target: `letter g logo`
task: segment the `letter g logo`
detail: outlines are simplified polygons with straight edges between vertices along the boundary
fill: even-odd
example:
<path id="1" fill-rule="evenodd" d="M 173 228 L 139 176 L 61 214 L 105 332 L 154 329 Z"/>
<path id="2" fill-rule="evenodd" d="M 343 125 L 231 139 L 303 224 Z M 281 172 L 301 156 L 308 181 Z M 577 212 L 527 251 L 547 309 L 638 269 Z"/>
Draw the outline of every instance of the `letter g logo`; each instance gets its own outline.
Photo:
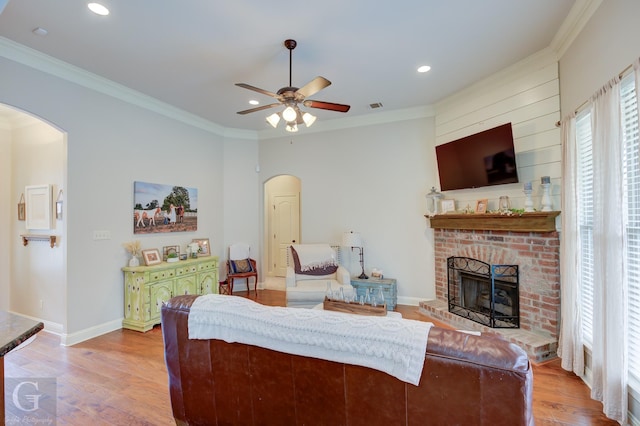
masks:
<path id="1" fill-rule="evenodd" d="M 34 387 L 37 392 L 39 389 L 38 382 L 29 382 L 25 381 L 19 383 L 15 388 L 12 395 L 12 400 L 15 406 L 19 409 L 26 412 L 30 412 L 35 411 L 39 409 L 39 400 L 42 395 L 40 394 L 29 394 L 23 396 L 27 401 L 31 403 L 31 408 L 26 408 L 21 404 L 20 399 L 20 391 L 23 386 L 30 385 Z"/>

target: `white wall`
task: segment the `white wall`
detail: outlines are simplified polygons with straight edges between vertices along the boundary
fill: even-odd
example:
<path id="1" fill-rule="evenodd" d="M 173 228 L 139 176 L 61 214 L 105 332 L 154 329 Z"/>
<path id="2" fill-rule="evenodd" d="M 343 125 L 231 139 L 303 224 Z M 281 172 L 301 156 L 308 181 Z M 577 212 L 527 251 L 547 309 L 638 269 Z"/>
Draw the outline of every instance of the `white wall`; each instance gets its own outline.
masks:
<path id="1" fill-rule="evenodd" d="M 640 47 L 638 41 L 640 37 L 640 3 L 636 0 L 603 1 L 603 2 L 568 49 L 564 53 L 560 60 L 561 102 L 562 115 L 565 116 L 580 106 L 616 75 L 622 71 L 640 56 Z"/>
<path id="2" fill-rule="evenodd" d="M 433 116 L 408 120 L 314 133 L 301 131 L 297 134 L 261 140 L 260 145 L 261 176 L 264 181 L 276 175 L 289 174 L 301 179 L 301 242 L 324 242 L 340 244 L 343 231 L 359 231 L 363 236 L 365 269 L 369 273 L 373 267 L 382 269 L 386 277 L 397 278 L 399 303 L 410 304 L 435 297 L 432 233 L 424 216 L 426 209 L 425 195 L 434 183 L 432 179 L 435 161 L 433 148 L 434 122 Z M 350 262 L 352 274 L 360 274 L 357 258 Z"/>
<path id="3" fill-rule="evenodd" d="M 144 248 L 161 248 L 165 245 L 180 244 L 183 248 L 192 238 L 207 237 L 212 241 L 212 254 L 222 256 L 225 238 L 223 222 L 224 138 L 215 132 L 177 120 L 80 85 L 0 56 L 0 80 L 12 83 L 0 86 L 0 101 L 46 119 L 67 134 L 67 174 L 65 178 L 65 214 L 67 251 L 66 316 L 63 322 L 64 342 L 71 343 L 120 326 L 123 313 L 123 279 L 121 269 L 128 259 L 121 243 L 139 238 Z M 199 219 L 197 232 L 133 236 L 131 215 L 133 196 L 133 183 L 137 180 L 199 188 Z M 111 231 L 111 240 L 93 241 L 94 230 Z M 14 204 L 15 200 L 5 198 L 5 203 Z M 225 141 L 231 143 L 234 138 L 229 136 Z"/>
<path id="4" fill-rule="evenodd" d="M 233 243 L 242 242 L 250 244 L 252 257 L 258 260 L 262 258 L 260 231 L 260 224 L 262 220 L 262 201 L 260 197 L 260 189 L 261 183 L 260 174 L 257 170 L 258 162 L 258 142 L 257 137 L 252 139 L 243 138 L 225 139 L 223 156 L 224 178 L 223 192 L 224 202 L 224 233 L 223 250 L 221 258 L 220 278 L 224 278 L 226 274 L 226 265 L 221 264 L 228 258 L 228 246 Z M 244 280 L 240 280 L 233 288 L 243 289 Z M 258 262 L 258 268 L 262 270 L 261 262 Z M 263 277 L 260 272 L 261 282 Z"/>

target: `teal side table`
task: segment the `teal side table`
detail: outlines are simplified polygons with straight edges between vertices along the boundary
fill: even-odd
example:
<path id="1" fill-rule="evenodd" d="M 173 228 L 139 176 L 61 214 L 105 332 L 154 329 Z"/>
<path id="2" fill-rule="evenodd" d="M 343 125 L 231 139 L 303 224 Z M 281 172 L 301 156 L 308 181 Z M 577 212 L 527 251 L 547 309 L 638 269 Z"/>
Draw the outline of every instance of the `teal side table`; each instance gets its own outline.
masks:
<path id="1" fill-rule="evenodd" d="M 356 291 L 358 297 L 365 294 L 368 289 L 373 289 L 376 295 L 379 288 L 381 288 L 384 296 L 388 311 L 393 311 L 397 303 L 397 288 L 396 279 L 391 278 L 375 279 L 377 278 L 362 279 L 355 277 L 351 277 L 351 284 Z"/>

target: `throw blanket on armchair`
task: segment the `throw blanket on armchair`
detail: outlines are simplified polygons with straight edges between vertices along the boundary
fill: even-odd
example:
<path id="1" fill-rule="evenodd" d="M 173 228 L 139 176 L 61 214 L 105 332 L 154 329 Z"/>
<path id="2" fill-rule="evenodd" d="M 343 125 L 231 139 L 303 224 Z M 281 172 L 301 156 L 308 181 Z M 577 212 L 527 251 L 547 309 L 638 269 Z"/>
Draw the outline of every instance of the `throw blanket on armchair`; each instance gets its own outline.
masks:
<path id="1" fill-rule="evenodd" d="M 302 244 L 304 245 L 293 244 L 291 247 L 295 273 L 297 274 L 320 275 L 333 274 L 337 269 L 338 265 L 336 261 L 336 255 L 334 250 L 328 244 Z"/>
<path id="2" fill-rule="evenodd" d="M 212 294 L 198 297 L 192 305 L 188 319 L 189 339 L 219 339 L 230 343 L 237 342 L 266 348 L 282 352 L 369 367 L 385 372 L 399 379 L 418 386 L 425 357 L 428 334 L 432 324 L 427 322 L 385 317 L 355 315 L 329 311 L 265 306 L 242 297 Z"/>

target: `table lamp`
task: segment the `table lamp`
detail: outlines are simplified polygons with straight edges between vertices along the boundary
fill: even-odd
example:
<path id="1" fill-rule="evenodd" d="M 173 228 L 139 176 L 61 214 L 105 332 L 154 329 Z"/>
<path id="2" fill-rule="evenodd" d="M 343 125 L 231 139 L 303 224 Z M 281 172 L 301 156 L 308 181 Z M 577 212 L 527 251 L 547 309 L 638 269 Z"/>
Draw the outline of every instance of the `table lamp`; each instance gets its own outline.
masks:
<path id="1" fill-rule="evenodd" d="M 353 250 L 355 248 L 359 249 L 360 260 L 360 264 L 362 269 L 362 273 L 358 278 L 362 279 L 366 279 L 370 278 L 365 274 L 364 268 L 363 253 L 362 240 L 360 234 L 352 231 L 348 231 L 343 233 L 342 246 L 349 247 Z"/>

